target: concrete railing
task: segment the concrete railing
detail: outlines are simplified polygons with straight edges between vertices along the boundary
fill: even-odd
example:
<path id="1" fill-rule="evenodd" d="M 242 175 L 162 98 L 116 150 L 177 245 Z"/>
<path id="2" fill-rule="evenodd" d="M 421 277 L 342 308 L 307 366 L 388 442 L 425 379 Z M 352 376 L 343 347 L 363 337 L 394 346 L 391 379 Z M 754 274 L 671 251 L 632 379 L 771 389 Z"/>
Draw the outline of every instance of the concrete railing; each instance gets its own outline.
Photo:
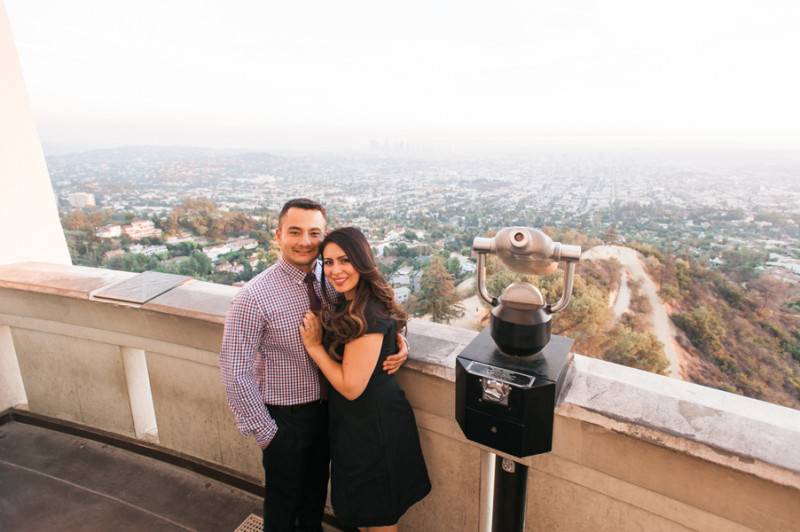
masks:
<path id="1" fill-rule="evenodd" d="M 529 466 L 527 530 L 792 530 L 800 523 L 800 412 L 778 406 L 576 355 L 556 414 L 553 452 L 521 461 Z M 238 434 L 227 406 L 217 364 L 224 314 L 236 288 L 192 281 L 138 306 L 100 301 L 92 293 L 136 274 L 88 268 L 28 263 L 0 267 L 0 408 L 15 407 L 136 439 L 219 465 L 254 481 L 263 479 L 259 452 L 253 441 Z M 412 320 L 409 337 L 413 358 L 398 376 L 416 412 L 423 447 L 433 484 L 433 492 L 402 519 L 402 529 L 426 531 L 478 530 L 481 447 L 465 439 L 454 419 L 454 358 L 474 336 L 475 332 Z"/>

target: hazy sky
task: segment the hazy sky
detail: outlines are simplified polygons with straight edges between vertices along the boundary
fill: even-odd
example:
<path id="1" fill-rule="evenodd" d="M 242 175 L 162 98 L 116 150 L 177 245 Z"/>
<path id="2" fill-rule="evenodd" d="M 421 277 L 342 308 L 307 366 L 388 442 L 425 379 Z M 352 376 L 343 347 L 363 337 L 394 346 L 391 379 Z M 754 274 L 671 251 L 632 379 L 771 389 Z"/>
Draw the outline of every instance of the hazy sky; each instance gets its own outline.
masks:
<path id="1" fill-rule="evenodd" d="M 296 2 L 164 0 L 110 1 L 5 0 L 40 132 L 46 143 L 92 146 L 138 143 L 190 144 L 210 146 L 276 148 L 364 147 L 371 138 L 459 145 L 512 145 L 539 139 L 579 137 L 607 142 L 623 139 L 719 141 L 800 148 L 800 30 L 800 3 L 795 0 L 675 0 L 652 2 L 638 0 L 489 2 L 453 1 L 357 1 Z"/>

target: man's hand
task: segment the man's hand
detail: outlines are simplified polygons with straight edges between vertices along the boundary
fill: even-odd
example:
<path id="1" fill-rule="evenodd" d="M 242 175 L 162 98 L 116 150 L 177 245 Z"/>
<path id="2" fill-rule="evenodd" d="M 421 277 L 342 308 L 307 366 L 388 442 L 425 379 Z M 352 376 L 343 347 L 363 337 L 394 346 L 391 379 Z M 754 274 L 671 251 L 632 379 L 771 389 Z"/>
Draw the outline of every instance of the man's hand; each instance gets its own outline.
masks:
<path id="1" fill-rule="evenodd" d="M 266 440 L 258 435 L 256 435 L 256 442 L 259 448 L 263 451 L 265 451 L 277 437 L 277 430 L 272 436 L 272 437 Z"/>
<path id="2" fill-rule="evenodd" d="M 391 375 L 398 371 L 401 366 L 407 361 L 409 352 L 407 339 L 398 333 L 397 336 L 397 343 L 400 348 L 397 354 L 387 356 L 383 363 L 382 368 L 386 373 Z"/>

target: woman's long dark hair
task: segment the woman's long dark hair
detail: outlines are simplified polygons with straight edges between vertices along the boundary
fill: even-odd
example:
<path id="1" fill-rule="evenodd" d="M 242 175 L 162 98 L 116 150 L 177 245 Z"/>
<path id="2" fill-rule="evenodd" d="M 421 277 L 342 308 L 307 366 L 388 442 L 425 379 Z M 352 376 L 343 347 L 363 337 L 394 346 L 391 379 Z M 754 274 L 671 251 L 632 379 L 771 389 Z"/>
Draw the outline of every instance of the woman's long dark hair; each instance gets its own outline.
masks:
<path id="1" fill-rule="evenodd" d="M 330 232 L 319 246 L 321 255 L 328 244 L 334 243 L 342 249 L 353 267 L 360 275 L 354 298 L 348 302 L 342 310 L 331 309 L 323 311 L 321 315 L 322 325 L 331 340 L 328 346 L 328 352 L 335 356 L 337 348 L 365 334 L 367 323 L 364 313 L 369 300 L 376 300 L 384 315 L 379 317 L 393 319 L 397 324 L 397 329 L 401 330 L 407 323 L 407 314 L 401 306 L 396 303 L 393 290 L 380 273 L 366 237 L 356 227 L 344 227 Z M 327 297 L 327 291 L 323 285 L 322 293 Z M 323 283 L 327 282 L 323 275 Z"/>

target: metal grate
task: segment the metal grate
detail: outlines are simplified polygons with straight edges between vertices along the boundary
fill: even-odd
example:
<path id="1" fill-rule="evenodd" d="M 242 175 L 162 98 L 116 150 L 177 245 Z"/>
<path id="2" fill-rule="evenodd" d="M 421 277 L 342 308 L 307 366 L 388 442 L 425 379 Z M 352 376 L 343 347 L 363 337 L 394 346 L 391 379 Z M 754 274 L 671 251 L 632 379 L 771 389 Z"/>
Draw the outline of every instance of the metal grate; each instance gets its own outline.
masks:
<path id="1" fill-rule="evenodd" d="M 237 528 L 234 532 L 263 532 L 263 522 L 262 518 L 254 514 L 250 514 Z"/>

